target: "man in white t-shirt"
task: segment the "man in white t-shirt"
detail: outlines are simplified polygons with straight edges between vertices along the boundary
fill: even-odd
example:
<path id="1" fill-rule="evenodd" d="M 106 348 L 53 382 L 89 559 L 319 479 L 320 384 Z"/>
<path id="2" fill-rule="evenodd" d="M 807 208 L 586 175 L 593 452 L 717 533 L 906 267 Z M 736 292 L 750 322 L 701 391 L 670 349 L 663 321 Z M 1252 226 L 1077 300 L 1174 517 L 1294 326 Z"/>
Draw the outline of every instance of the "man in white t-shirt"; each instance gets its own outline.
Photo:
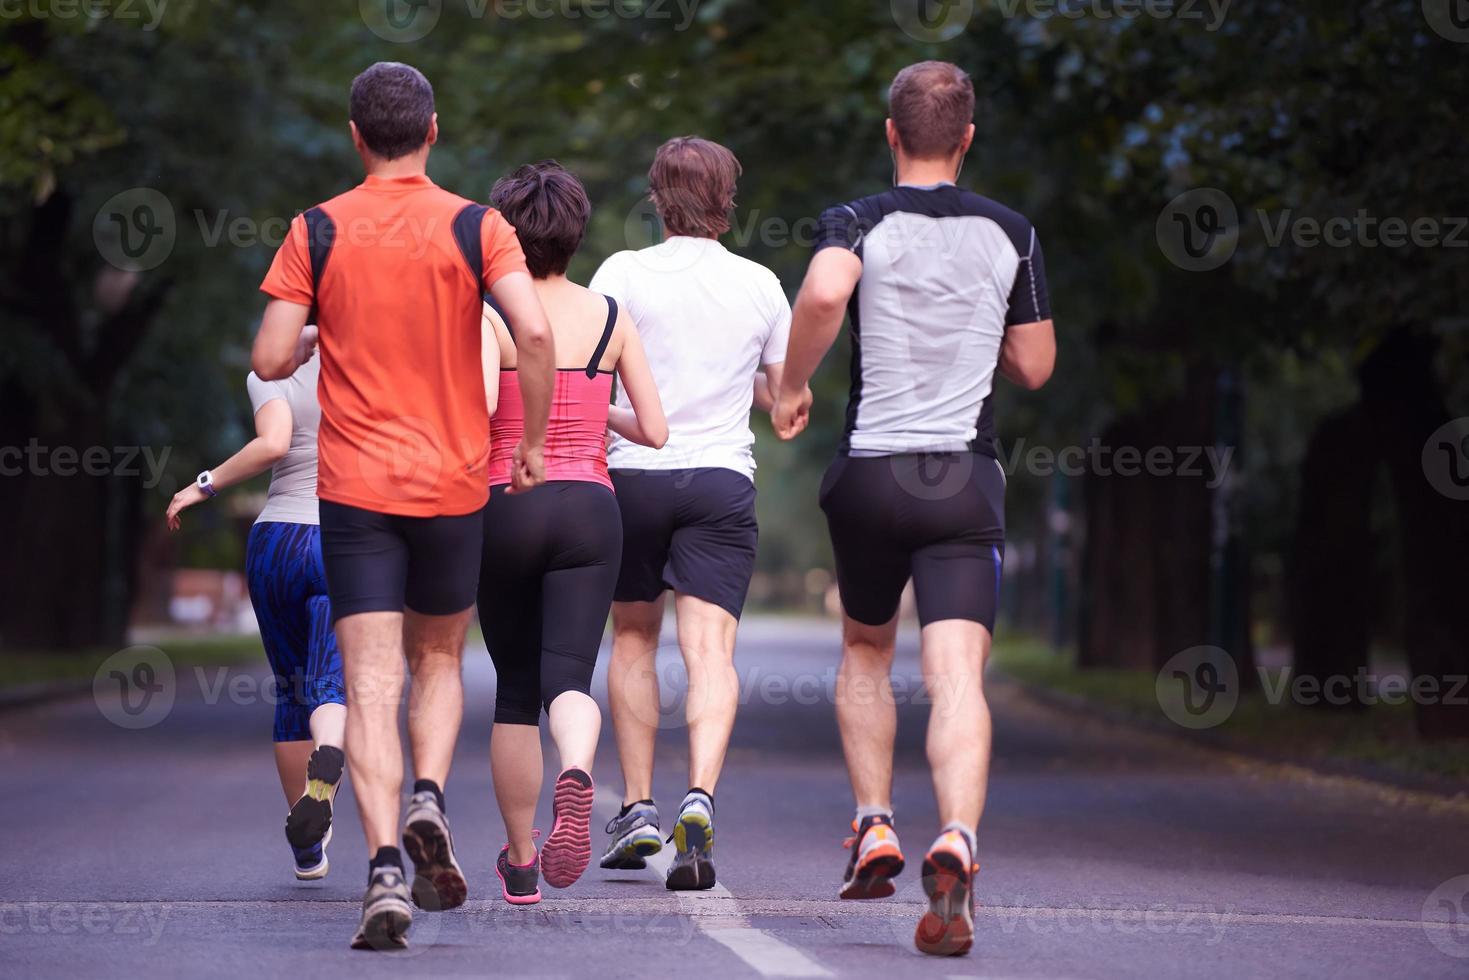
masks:
<path id="1" fill-rule="evenodd" d="M 789 303 L 774 273 L 723 248 L 717 237 L 728 229 L 740 165 L 729 149 L 707 140 L 685 136 L 662 145 L 649 172 L 651 195 L 669 237 L 658 246 L 611 255 L 592 280 L 591 289 L 614 297 L 628 310 L 638 329 L 668 417 L 670 438 L 660 451 L 616 438 L 607 455 L 624 523 L 624 551 L 613 611 L 614 640 L 608 690 L 625 783 L 624 806 L 614 821 L 603 868 L 640 868 L 664 843 L 652 792 L 654 742 L 660 719 L 656 663 L 666 590 L 674 591 L 679 643 L 688 669 L 689 785 L 673 834 L 677 852 L 666 881 L 668 889 L 705 889 L 715 884 L 712 850 L 713 796 L 728 746 L 738 699 L 738 679 L 732 663 L 737 626 L 754 569 L 757 535 L 750 412 L 755 402 L 767 411 L 780 382 L 791 318 Z"/>

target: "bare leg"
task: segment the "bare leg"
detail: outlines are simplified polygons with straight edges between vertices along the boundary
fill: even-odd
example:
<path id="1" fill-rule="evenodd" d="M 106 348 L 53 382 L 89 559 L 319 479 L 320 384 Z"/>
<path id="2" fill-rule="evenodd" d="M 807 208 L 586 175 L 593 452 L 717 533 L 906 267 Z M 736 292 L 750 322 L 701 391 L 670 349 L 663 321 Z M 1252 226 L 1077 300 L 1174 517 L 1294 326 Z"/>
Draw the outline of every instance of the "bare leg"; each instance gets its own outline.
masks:
<path id="1" fill-rule="evenodd" d="M 416 778 L 433 780 L 443 790 L 448 776 L 463 714 L 462 659 L 464 639 L 473 611 L 472 607 L 460 613 L 444 616 L 428 616 L 409 611 L 403 614 L 403 643 L 413 684 L 410 692 L 408 726 Z"/>
<path id="2" fill-rule="evenodd" d="M 723 766 L 738 705 L 739 683 L 733 660 L 738 620 L 723 608 L 692 596 L 676 595 L 676 608 L 679 640 L 689 677 L 686 708 L 690 742 L 690 785 L 713 794 Z"/>
<path id="3" fill-rule="evenodd" d="M 319 705 L 312 713 L 309 722 L 314 746 L 326 745 L 341 748 L 344 743 L 346 720 L 346 706 L 332 702 Z"/>
<path id="4" fill-rule="evenodd" d="M 892 693 L 891 676 L 897 627 L 897 615 L 882 626 L 868 626 L 844 616 L 843 625 L 843 659 L 837 675 L 836 711 L 856 806 L 891 809 L 893 754 L 897 723 L 896 708 Z"/>
<path id="5" fill-rule="evenodd" d="M 543 765 L 539 726 L 497 723 L 493 727 L 491 743 L 491 759 L 494 790 L 505 827 L 509 846 L 509 858 L 512 864 L 527 865 L 535 858 L 535 848 L 531 837 L 536 807 L 542 783 Z"/>
<path id="6" fill-rule="evenodd" d="M 976 828 L 983 810 L 991 742 L 991 720 L 982 685 L 982 675 L 991 644 L 990 632 L 980 624 L 962 620 L 943 620 L 922 628 L 922 665 L 925 684 L 932 702 L 927 740 L 927 752 L 935 786 L 940 822 Z"/>
<path id="7" fill-rule="evenodd" d="M 335 626 L 341 652 L 348 703 L 346 722 L 346 752 L 370 855 L 382 847 L 396 847 L 403 776 L 403 759 L 398 727 L 398 714 L 404 689 L 403 614 L 392 612 L 371 612 L 342 617 Z"/>
<path id="8" fill-rule="evenodd" d="M 308 740 L 274 742 L 274 755 L 280 781 L 288 806 L 294 805 L 305 791 L 307 762 L 314 748 L 313 742 Z"/>
<path id="9" fill-rule="evenodd" d="M 612 607 L 614 638 L 608 678 L 609 702 L 625 785 L 624 804 L 651 797 L 654 751 L 659 719 L 659 686 L 656 671 L 656 657 L 665 603 L 661 597 L 653 602 L 615 602 Z"/>
<path id="10" fill-rule="evenodd" d="M 561 770 L 574 767 L 590 773 L 592 767 L 601 725 L 600 710 L 594 698 L 577 691 L 565 691 L 552 702 L 548 713 L 550 734 L 556 746 Z"/>

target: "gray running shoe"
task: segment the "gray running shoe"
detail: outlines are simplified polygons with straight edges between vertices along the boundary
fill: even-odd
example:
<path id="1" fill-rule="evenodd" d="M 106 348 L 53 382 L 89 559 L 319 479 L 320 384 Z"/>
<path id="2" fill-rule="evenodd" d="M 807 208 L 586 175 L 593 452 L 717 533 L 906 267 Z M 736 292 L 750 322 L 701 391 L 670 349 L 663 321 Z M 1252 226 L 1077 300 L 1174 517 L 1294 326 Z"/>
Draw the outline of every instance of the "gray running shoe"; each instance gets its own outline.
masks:
<path id="1" fill-rule="evenodd" d="M 606 826 L 606 831 L 612 838 L 600 862 L 601 868 L 616 870 L 636 870 L 646 868 L 646 857 L 660 852 L 664 842 L 656 806 L 650 799 L 626 805 Z"/>
<path id="2" fill-rule="evenodd" d="M 467 897 L 467 882 L 455 857 L 452 836 L 445 815 L 432 791 L 421 791 L 411 797 L 403 831 L 404 847 L 416 868 L 412 894 L 413 902 L 420 908 L 432 911 L 453 909 L 463 904 Z"/>
<path id="3" fill-rule="evenodd" d="M 539 887 L 540 854 L 528 866 L 517 866 L 510 863 L 508 855 L 509 844 L 501 849 L 496 865 L 496 872 L 501 881 L 504 900 L 513 905 L 529 905 L 539 903 L 542 897 Z"/>
<path id="4" fill-rule="evenodd" d="M 351 948 L 389 951 L 402 949 L 407 947 L 407 935 L 412 923 L 413 914 L 403 870 L 395 865 L 386 865 L 372 869 L 362 907 L 362 919 L 358 930 L 351 943 Z"/>
<path id="5" fill-rule="evenodd" d="M 684 800 L 672 836 L 675 847 L 675 858 L 668 871 L 666 887 L 671 890 L 701 890 L 713 887 L 716 882 L 715 870 L 712 859 L 714 833 L 712 823 L 713 803 L 709 795 L 692 790 Z"/>

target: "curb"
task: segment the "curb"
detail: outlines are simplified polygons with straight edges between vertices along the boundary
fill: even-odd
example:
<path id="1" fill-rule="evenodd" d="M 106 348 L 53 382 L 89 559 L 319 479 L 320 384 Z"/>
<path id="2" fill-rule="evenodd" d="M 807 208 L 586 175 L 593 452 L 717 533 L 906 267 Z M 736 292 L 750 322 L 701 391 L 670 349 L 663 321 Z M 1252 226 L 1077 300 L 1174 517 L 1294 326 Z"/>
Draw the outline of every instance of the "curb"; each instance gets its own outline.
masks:
<path id="1" fill-rule="evenodd" d="M 55 701 L 78 698 L 88 695 L 92 689 L 92 681 L 77 680 L 61 682 L 42 682 L 5 688 L 0 688 L 0 712 L 24 708 Z"/>
<path id="2" fill-rule="evenodd" d="M 1270 750 L 1236 737 L 1192 731 L 1112 707 L 1078 695 L 1022 680 L 996 666 L 992 670 L 1002 680 L 1033 700 L 1049 707 L 1078 711 L 1115 725 L 1143 732 L 1236 760 L 1262 763 L 1328 778 L 1364 784 L 1376 789 L 1411 795 L 1430 805 L 1444 804 L 1469 809 L 1469 781 L 1437 776 L 1408 774 L 1370 763 L 1339 761 L 1298 756 Z"/>

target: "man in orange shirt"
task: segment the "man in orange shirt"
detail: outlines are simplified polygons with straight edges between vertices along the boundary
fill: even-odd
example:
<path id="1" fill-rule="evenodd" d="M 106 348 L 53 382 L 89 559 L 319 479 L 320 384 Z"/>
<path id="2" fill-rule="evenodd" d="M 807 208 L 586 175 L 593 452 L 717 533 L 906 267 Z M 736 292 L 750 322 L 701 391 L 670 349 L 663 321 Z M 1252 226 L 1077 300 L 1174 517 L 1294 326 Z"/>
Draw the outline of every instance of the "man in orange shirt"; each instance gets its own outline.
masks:
<path id="1" fill-rule="evenodd" d="M 551 334 L 514 230 L 499 213 L 440 189 L 426 177 L 426 160 L 439 135 L 432 88 L 417 69 L 398 63 L 375 63 L 353 81 L 350 100 L 350 131 L 367 173 L 364 183 L 296 218 L 261 287 L 270 297 L 251 362 L 261 379 L 278 379 L 289 373 L 295 342 L 308 321 L 320 327 L 319 494 L 323 555 L 347 690 L 346 750 L 372 861 L 355 948 L 404 947 L 413 915 L 396 833 L 404 771 L 398 728 L 405 653 L 410 674 L 409 735 L 417 778 L 401 835 L 417 872 L 410 898 L 423 909 L 447 909 L 463 904 L 467 891 L 445 815 L 443 791 L 462 715 L 461 656 L 478 584 L 483 509 L 488 497 L 489 422 L 481 350 L 482 295 L 489 291 L 515 324 L 520 382 L 525 404 L 524 438 L 515 455 L 513 490 L 524 491 L 544 482 L 543 448 L 556 367 Z"/>

